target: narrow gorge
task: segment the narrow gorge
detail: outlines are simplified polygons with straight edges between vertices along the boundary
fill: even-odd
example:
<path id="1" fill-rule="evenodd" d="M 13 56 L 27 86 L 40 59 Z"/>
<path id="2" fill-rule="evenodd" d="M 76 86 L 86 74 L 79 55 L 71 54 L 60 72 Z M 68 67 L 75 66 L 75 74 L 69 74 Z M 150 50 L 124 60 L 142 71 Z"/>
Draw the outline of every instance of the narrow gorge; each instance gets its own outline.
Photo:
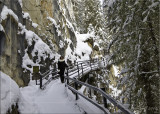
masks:
<path id="1" fill-rule="evenodd" d="M 55 98 L 51 100 L 52 104 L 56 98 L 60 98 L 64 100 L 63 106 L 68 112 L 77 113 L 93 113 L 101 112 L 83 100 L 76 101 L 71 98 L 76 94 L 65 88 L 67 85 L 61 84 L 59 78 L 51 81 L 47 89 L 43 91 L 42 88 L 37 85 L 37 80 L 41 80 L 43 75 L 47 72 L 55 70 L 58 75 L 58 63 L 60 56 L 64 56 L 64 59 L 68 66 L 65 73 L 66 77 L 69 70 L 75 72 L 85 74 L 80 78 L 76 78 L 80 81 L 95 87 L 91 88 L 77 85 L 76 89 L 88 98 L 97 103 L 98 106 L 108 104 L 103 107 L 111 113 L 122 114 L 118 106 L 119 103 L 123 104 L 123 108 L 136 114 L 159 114 L 160 110 L 160 88 L 159 84 L 160 76 L 160 55 L 159 8 L 160 2 L 157 0 L 0 0 L 0 74 L 1 102 L 0 112 L 5 114 L 32 113 L 45 113 L 44 103 L 46 98 L 50 103 L 50 96 L 53 95 Z M 104 93 L 108 95 L 115 100 L 115 104 L 109 101 L 109 99 L 105 100 Z M 49 103 L 45 106 L 50 108 L 48 113 L 53 112 L 52 108 Z M 95 88 L 100 91 L 104 90 L 101 95 L 96 91 L 91 89 Z M 82 64 L 84 64 L 88 70 L 84 71 Z M 71 82 L 72 87 L 75 87 L 76 83 Z M 37 75 L 34 70 L 34 68 L 38 68 Z M 88 105 L 81 106 L 82 102 Z M 69 104 L 67 108 L 65 106 L 68 102 Z M 48 76 L 53 77 L 53 73 Z M 53 91 L 57 94 L 54 96 Z M 68 84 L 67 80 L 64 84 Z M 59 105 L 54 104 L 55 107 Z"/>

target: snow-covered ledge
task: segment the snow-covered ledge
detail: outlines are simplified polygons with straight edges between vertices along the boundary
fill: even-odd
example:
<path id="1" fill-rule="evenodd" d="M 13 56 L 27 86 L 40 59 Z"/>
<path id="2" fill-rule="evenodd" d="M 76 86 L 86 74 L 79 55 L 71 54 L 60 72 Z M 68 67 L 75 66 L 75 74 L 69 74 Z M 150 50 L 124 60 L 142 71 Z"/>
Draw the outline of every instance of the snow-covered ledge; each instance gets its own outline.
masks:
<path id="1" fill-rule="evenodd" d="M 0 108 L 1 106 L 0 110 L 1 109 L 0 113 L 2 114 L 6 113 L 9 109 L 11 109 L 12 104 L 13 105 L 17 105 L 16 104 L 18 101 L 19 95 L 20 97 L 20 92 L 19 87 L 14 80 L 12 80 L 9 76 L 4 73 L 0 71 L 0 88 L 1 98 L 0 102 L 1 100 Z"/>

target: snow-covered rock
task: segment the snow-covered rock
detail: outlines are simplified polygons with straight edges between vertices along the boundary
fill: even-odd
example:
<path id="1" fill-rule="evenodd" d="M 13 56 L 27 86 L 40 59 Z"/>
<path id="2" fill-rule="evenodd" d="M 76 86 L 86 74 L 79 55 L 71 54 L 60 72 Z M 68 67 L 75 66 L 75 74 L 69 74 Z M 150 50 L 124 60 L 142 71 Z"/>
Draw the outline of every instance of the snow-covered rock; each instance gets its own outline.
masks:
<path id="1" fill-rule="evenodd" d="M 17 21 L 18 21 L 18 17 L 10 8 L 9 10 L 7 6 L 5 6 L 3 7 L 0 17 L 1 15 L 1 18 L 0 23 L 3 19 L 4 21 L 7 17 L 9 15 L 13 16 L 13 18 Z"/>
<path id="2" fill-rule="evenodd" d="M 16 105 L 16 103 L 17 103 L 20 96 L 20 92 L 19 87 L 15 81 L 13 80 L 6 74 L 1 71 L 0 72 L 1 89 L 0 91 L 1 95 L 1 106 L 0 104 L 1 108 L 0 109 L 1 109 L 0 113 L 3 114 L 7 112 L 11 107 L 12 105 Z"/>
<path id="3" fill-rule="evenodd" d="M 89 43 L 85 42 L 87 40 L 94 37 L 92 34 L 80 34 L 76 33 L 77 42 L 76 53 L 78 55 L 81 57 L 81 60 L 89 60 L 90 59 L 90 55 L 92 51 L 92 48 L 87 44 Z"/>

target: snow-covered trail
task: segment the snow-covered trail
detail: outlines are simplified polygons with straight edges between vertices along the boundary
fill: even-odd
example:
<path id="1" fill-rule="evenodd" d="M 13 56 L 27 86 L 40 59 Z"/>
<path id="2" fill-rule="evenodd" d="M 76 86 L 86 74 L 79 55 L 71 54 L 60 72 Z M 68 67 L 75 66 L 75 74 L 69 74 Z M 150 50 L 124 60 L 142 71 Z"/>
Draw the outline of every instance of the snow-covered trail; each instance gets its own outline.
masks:
<path id="1" fill-rule="evenodd" d="M 65 88 L 65 84 L 63 84 L 59 81 L 61 80 L 54 80 L 49 84 L 45 90 L 40 90 L 38 86 L 33 85 L 25 87 L 26 88 L 21 88 L 22 98 L 23 99 L 20 106 L 19 106 L 22 113 L 30 113 L 51 114 L 59 114 L 57 113 L 66 114 L 82 114 L 83 112 L 83 111 L 79 109 L 75 102 L 75 98 L 72 98 L 72 96 L 68 96 L 67 89 Z"/>
<path id="2" fill-rule="evenodd" d="M 1 106 L 3 110 L 0 110 L 0 113 L 4 114 L 8 109 L 13 104 L 18 102 L 18 109 L 21 114 L 83 114 L 87 111 L 87 114 L 103 114 L 103 112 L 95 106 L 83 98 L 79 96 L 79 100 L 75 100 L 75 96 L 67 87 L 66 88 L 64 83 L 62 84 L 59 79 L 55 80 L 53 80 L 47 85 L 45 90 L 40 90 L 39 85 L 35 85 L 35 81 L 31 80 L 28 86 L 21 88 L 19 88 L 17 84 L 7 75 L 1 72 L 0 73 L 1 74 L 0 78 L 2 85 L 3 91 L 1 90 L 2 93 L 1 98 L 2 102 Z M 78 91 L 82 93 L 85 88 L 86 87 L 83 87 Z M 7 85 L 10 84 L 9 86 Z"/>

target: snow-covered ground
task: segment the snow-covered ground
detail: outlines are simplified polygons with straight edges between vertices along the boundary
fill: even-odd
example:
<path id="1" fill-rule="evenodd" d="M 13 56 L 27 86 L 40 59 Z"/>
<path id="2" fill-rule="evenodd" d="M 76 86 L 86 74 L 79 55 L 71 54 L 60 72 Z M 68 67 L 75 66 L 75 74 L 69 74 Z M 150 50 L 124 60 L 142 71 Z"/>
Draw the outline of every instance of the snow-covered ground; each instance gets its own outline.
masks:
<path id="1" fill-rule="evenodd" d="M 15 106 L 15 104 L 18 100 L 19 96 L 20 98 L 20 93 L 19 88 L 15 81 L 10 78 L 9 76 L 4 73 L 0 71 L 0 98 L 1 96 L 0 105 L 0 114 L 4 114 L 11 106 L 12 105 L 14 104 Z"/>
<path id="2" fill-rule="evenodd" d="M 21 90 L 23 100 L 19 103 L 20 112 L 24 114 L 28 113 L 32 113 L 49 114 L 47 113 L 54 114 L 83 114 L 86 112 L 91 114 L 96 113 L 100 113 L 104 114 L 99 109 L 87 101 L 80 97 L 80 99 L 76 101 L 75 99 L 75 95 L 68 89 L 65 86 L 65 84 L 62 84 L 59 79 L 53 81 L 48 85 L 47 86 L 45 90 L 40 90 L 39 87 L 40 86 L 32 85 L 22 88 L 20 88 L 20 92 Z"/>
<path id="3" fill-rule="evenodd" d="M 11 106 L 11 105 L 16 103 L 17 102 L 18 102 L 19 112 L 23 114 L 83 114 L 86 112 L 92 114 L 94 113 L 103 114 L 103 112 L 93 105 L 81 97 L 79 97 L 80 99 L 76 101 L 75 98 L 75 96 L 67 87 L 66 88 L 64 82 L 63 85 L 60 81 L 60 79 L 54 80 L 48 85 L 47 86 L 45 90 L 41 90 L 39 87 L 39 85 L 35 85 L 35 82 L 33 81 L 30 82 L 28 86 L 21 88 L 18 87 L 14 80 L 13 80 L 7 75 L 2 72 L 0 72 L 1 86 L 1 113 L 4 114 Z"/>
<path id="4" fill-rule="evenodd" d="M 32 85 L 22 88 L 20 88 L 20 90 L 22 94 L 23 99 L 25 99 L 26 100 L 22 100 L 19 106 L 21 110 L 19 111 L 24 114 L 29 113 L 36 113 L 45 114 L 49 113 L 52 114 L 63 113 L 72 114 L 83 113 L 83 111 L 78 109 L 80 108 L 79 107 L 75 105 L 75 101 L 74 100 L 75 98 L 72 99 L 72 98 L 68 96 L 65 86 L 65 85 L 60 82 L 60 80 L 54 80 L 47 86 L 45 90 L 40 90 L 39 87 L 40 86 Z M 29 103 L 30 105 L 27 104 Z"/>

